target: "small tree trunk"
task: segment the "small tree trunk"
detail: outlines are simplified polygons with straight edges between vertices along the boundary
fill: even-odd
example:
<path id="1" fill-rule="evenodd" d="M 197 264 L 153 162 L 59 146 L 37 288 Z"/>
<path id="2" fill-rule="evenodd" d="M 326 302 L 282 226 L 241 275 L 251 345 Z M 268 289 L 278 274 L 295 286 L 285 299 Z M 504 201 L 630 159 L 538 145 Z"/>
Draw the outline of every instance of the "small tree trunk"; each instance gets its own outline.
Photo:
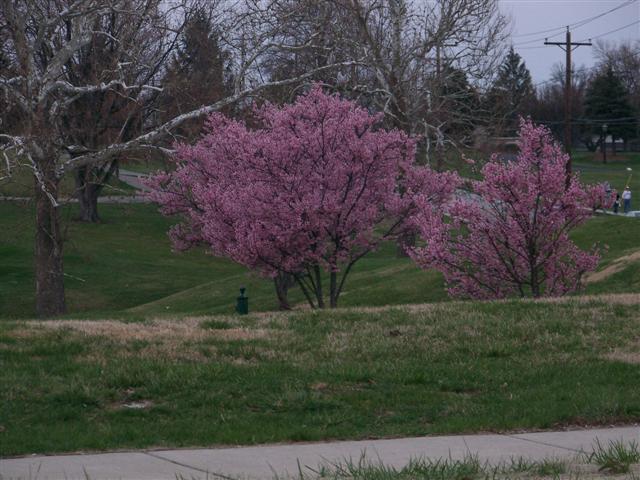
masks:
<path id="1" fill-rule="evenodd" d="M 294 285 L 295 281 L 294 277 L 292 275 L 285 273 L 278 273 L 274 280 L 275 289 L 279 304 L 279 309 L 284 311 L 291 310 L 290 305 L 288 301 L 288 290 Z"/>
<path id="2" fill-rule="evenodd" d="M 531 269 L 531 287 L 532 295 L 534 298 L 538 298 L 541 296 L 539 279 L 538 278 L 538 272 L 536 268 L 532 266 Z"/>
<path id="3" fill-rule="evenodd" d="M 316 265 L 314 268 L 315 278 L 316 294 L 317 306 L 322 309 L 326 307 L 325 306 L 322 285 L 322 281 L 320 267 Z"/>
<path id="4" fill-rule="evenodd" d="M 330 308 L 337 308 L 338 302 L 338 294 L 339 296 L 337 281 L 337 272 L 330 272 Z"/>
<path id="5" fill-rule="evenodd" d="M 100 223 L 100 218 L 98 212 L 98 198 L 99 194 L 96 190 L 93 185 L 89 185 L 85 191 L 78 194 L 79 204 L 80 210 L 78 220 L 83 222 L 94 223 Z"/>
<path id="6" fill-rule="evenodd" d="M 76 196 L 79 203 L 79 215 L 78 220 L 83 222 L 94 223 L 100 222 L 98 211 L 98 199 L 102 186 L 91 182 L 89 177 L 91 173 L 88 167 L 77 168 L 75 174 Z"/>
<path id="7" fill-rule="evenodd" d="M 305 297 L 311 309 L 316 309 L 316 306 L 313 301 L 312 295 L 309 290 L 305 285 L 305 283 L 303 279 L 304 278 L 299 275 L 297 275 L 294 277 Z"/>
<path id="8" fill-rule="evenodd" d="M 52 203 L 52 199 L 43 191 L 40 182 L 36 178 L 35 185 L 36 225 L 35 248 L 36 313 L 40 317 L 50 317 L 64 314 L 66 309 L 63 276 L 63 243 L 57 207 Z M 53 170 L 53 161 L 51 165 L 46 165 L 43 173 L 46 189 L 53 199 L 57 201 L 58 189 L 58 182 Z"/>

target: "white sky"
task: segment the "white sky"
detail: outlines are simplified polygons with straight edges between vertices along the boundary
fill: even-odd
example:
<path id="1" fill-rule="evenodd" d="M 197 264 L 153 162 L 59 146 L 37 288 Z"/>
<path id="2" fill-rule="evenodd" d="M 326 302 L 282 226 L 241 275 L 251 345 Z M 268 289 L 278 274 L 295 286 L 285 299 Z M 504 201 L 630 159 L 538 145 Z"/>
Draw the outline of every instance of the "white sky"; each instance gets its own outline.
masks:
<path id="1" fill-rule="evenodd" d="M 565 41 L 565 26 L 593 17 L 621 5 L 630 4 L 581 26 L 572 27 L 572 41 L 586 41 L 589 37 L 595 42 L 598 36 L 640 20 L 640 0 L 501 0 L 500 4 L 503 11 L 511 17 L 514 49 L 523 57 L 532 75 L 534 83 L 548 79 L 553 65 L 558 62 L 565 63 L 565 52 L 556 46 L 544 46 L 544 37 L 549 35 L 549 41 Z M 603 36 L 602 40 L 619 42 L 624 39 L 640 40 L 640 22 L 616 32 Z M 576 67 L 591 67 L 595 62 L 592 52 L 592 47 L 582 46 L 573 51 L 573 62 Z M 521 36 L 525 34 L 558 27 L 563 27 L 550 32 Z"/>

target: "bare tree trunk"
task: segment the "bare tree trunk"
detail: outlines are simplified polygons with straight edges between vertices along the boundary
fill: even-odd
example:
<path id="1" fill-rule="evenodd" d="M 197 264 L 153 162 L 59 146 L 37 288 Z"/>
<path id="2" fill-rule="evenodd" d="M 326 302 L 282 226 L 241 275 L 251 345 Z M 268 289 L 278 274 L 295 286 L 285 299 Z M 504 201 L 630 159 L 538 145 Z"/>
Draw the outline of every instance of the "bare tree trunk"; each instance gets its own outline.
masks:
<path id="1" fill-rule="evenodd" d="M 531 266 L 531 286 L 532 294 L 534 298 L 538 298 L 541 296 L 540 285 L 537 268 L 535 266 Z"/>
<path id="2" fill-rule="evenodd" d="M 337 272 L 330 272 L 330 308 L 337 308 L 338 300 L 338 294 L 339 296 L 337 281 Z"/>
<path id="3" fill-rule="evenodd" d="M 98 223 L 100 220 L 98 212 L 98 198 L 101 188 L 100 186 L 93 183 L 88 182 L 86 176 L 86 167 L 80 168 L 75 172 L 76 194 L 79 204 L 79 213 L 78 220 L 83 222 L 94 223 Z"/>
<path id="4" fill-rule="evenodd" d="M 294 277 L 305 297 L 311 309 L 316 309 L 316 305 L 314 304 L 312 296 L 304 281 L 302 276 L 298 275 Z"/>
<path id="5" fill-rule="evenodd" d="M 83 222 L 94 223 L 100 222 L 98 210 L 98 199 L 103 188 L 110 178 L 117 167 L 117 161 L 111 161 L 107 166 L 101 167 L 84 166 L 76 169 L 74 173 L 75 177 L 76 194 L 79 204 L 80 211 L 78 220 Z"/>
<path id="6" fill-rule="evenodd" d="M 293 276 L 289 274 L 285 273 L 278 273 L 278 275 L 274 278 L 274 282 L 276 293 L 279 303 L 279 310 L 292 310 L 288 301 L 288 290 L 295 284 L 295 280 Z"/>
<path id="7" fill-rule="evenodd" d="M 315 282 L 317 305 L 321 309 L 325 308 L 324 297 L 322 287 L 322 281 L 320 267 L 316 265 L 314 268 L 315 278 Z"/>
<path id="8" fill-rule="evenodd" d="M 39 180 L 35 180 L 36 229 L 35 246 L 36 313 L 40 317 L 50 317 L 64 314 L 66 309 L 63 276 L 63 243 L 57 207 L 53 204 L 52 199 L 57 201 L 58 180 L 54 177 L 53 162 L 47 162 L 47 169 L 43 171 L 44 180 L 47 193 L 42 190 L 42 186 Z"/>

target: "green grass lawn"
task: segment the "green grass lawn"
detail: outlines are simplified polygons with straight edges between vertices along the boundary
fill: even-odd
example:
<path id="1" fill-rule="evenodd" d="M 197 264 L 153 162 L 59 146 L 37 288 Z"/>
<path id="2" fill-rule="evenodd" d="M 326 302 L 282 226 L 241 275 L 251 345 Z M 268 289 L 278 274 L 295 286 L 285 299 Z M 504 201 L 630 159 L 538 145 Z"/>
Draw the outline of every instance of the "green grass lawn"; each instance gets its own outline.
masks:
<path id="1" fill-rule="evenodd" d="M 72 222 L 76 206 L 71 205 L 62 209 L 68 241 L 65 246 L 65 281 L 70 314 L 97 317 L 118 312 L 121 316 L 136 317 L 161 314 L 186 313 L 227 313 L 233 311 L 239 286 L 247 286 L 251 310 L 275 310 L 277 305 L 272 281 L 261 278 L 232 262 L 205 254 L 203 250 L 184 253 L 173 253 L 166 233 L 173 220 L 162 217 L 153 205 L 101 205 L 102 224 L 87 224 Z M 395 245 L 387 244 L 379 251 L 362 260 L 351 273 L 341 300 L 342 306 L 396 304 L 445 300 L 446 294 L 441 276 L 434 272 L 420 271 L 408 258 L 398 259 L 395 255 Z M 0 215 L 4 228 L 0 232 L 0 317 L 31 317 L 34 313 L 32 252 L 33 248 L 33 213 L 31 207 L 16 203 L 0 202 Z M 302 294 L 295 287 L 291 293 L 292 304 L 305 304 Z"/>
<path id="2" fill-rule="evenodd" d="M 567 426 L 640 421 L 640 295 L 570 300 L 566 302 L 453 302 L 411 307 L 341 310 L 331 312 L 255 313 L 248 316 L 193 317 L 184 315 L 147 322 L 90 320 L 0 322 L 0 456 L 34 453 L 123 448 L 243 444 L 330 439 L 357 439 L 462 432 L 557 428 Z"/>
<path id="3" fill-rule="evenodd" d="M 277 309 L 272 283 L 227 260 L 213 257 L 201 250 L 184 253 L 173 253 L 166 233 L 173 220 L 162 217 L 152 205 L 101 205 L 102 224 L 85 224 L 72 221 L 76 206 L 67 206 L 62 210 L 67 239 L 65 246 L 65 279 L 70 316 L 82 315 L 98 318 L 105 315 L 138 318 L 162 314 L 203 314 L 232 312 L 240 285 L 247 286 L 251 310 L 264 311 Z M 394 244 L 387 244 L 357 264 L 348 280 L 340 302 L 341 306 L 355 306 L 434 302 L 447 299 L 442 278 L 438 273 L 419 270 L 408 258 L 396 258 Z M 0 211 L 3 227 L 0 231 L 0 318 L 26 318 L 34 315 L 33 243 L 33 212 L 31 206 L 10 202 L 0 202 Z M 610 246 L 603 258 L 603 267 L 617 258 L 640 249 L 640 222 L 630 218 L 603 216 L 593 219 L 575 232 L 574 238 L 584 248 L 599 242 Z M 640 292 L 639 266 L 632 262 L 626 268 L 603 281 L 588 286 L 587 293 L 626 292 Z M 304 305 L 303 295 L 295 287 L 291 292 L 292 304 Z"/>
<path id="4" fill-rule="evenodd" d="M 105 315 L 138 318 L 164 314 L 203 314 L 232 312 L 239 287 L 247 286 L 251 310 L 264 311 L 277 309 L 272 283 L 227 260 L 213 257 L 201 250 L 184 253 L 173 253 L 166 233 L 173 220 L 160 216 L 155 206 L 134 204 L 130 205 L 101 205 L 102 224 L 85 224 L 72 221 L 77 207 L 71 204 L 62 210 L 67 239 L 65 246 L 65 280 L 70 316 L 83 315 L 98 318 Z M 356 265 L 348 280 L 340 302 L 341 306 L 376 306 L 394 304 L 421 303 L 448 300 L 440 273 L 419 270 L 408 258 L 396 258 L 394 244 L 387 244 Z M 0 318 L 24 318 L 34 316 L 33 241 L 33 212 L 31 206 L 12 202 L 0 202 L 0 215 L 3 227 L 0 231 Z M 640 247 L 640 222 L 630 218 L 603 216 L 593 219 L 575 232 L 574 237 L 583 248 L 598 242 L 608 244 L 609 248 L 603 258 L 603 267 L 618 257 L 632 253 Z M 640 280 L 637 266 L 632 262 L 626 268 L 603 281 L 588 286 L 587 293 L 626 292 L 640 292 Z M 293 305 L 305 305 L 303 297 L 296 287 L 290 292 Z"/>

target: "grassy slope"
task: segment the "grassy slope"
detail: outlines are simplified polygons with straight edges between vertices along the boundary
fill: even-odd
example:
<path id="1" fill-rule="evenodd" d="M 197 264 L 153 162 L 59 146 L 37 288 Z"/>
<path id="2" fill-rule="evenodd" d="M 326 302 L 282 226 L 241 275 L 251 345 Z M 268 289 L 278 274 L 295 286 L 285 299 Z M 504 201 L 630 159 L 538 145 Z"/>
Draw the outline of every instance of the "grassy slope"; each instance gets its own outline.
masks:
<path id="1" fill-rule="evenodd" d="M 33 178 L 29 171 L 24 167 L 13 172 L 11 178 L 0 182 L 0 196 L 33 197 L 34 182 Z M 112 176 L 100 193 L 101 196 L 114 195 L 131 195 L 135 193 L 135 189 L 127 184 Z M 74 197 L 76 190 L 74 180 L 72 175 L 65 175 L 61 181 L 59 197 L 63 198 Z"/>
<path id="2" fill-rule="evenodd" d="M 580 176 L 583 182 L 588 183 L 594 183 L 608 181 L 614 189 L 621 193 L 625 186 L 629 177 L 629 172 L 625 169 L 629 167 L 634 171 L 631 180 L 630 185 L 634 199 L 635 209 L 638 209 L 640 204 L 640 154 L 636 153 L 624 154 L 620 154 L 606 164 L 603 164 L 599 152 L 598 154 L 588 153 L 582 153 L 574 155 L 574 166 L 576 170 L 580 171 Z"/>
<path id="3" fill-rule="evenodd" d="M 116 314 L 132 318 L 159 314 L 188 313 L 193 314 L 232 312 L 239 286 L 247 285 L 251 310 L 273 310 L 277 307 L 271 282 L 257 277 L 229 261 L 209 256 L 200 251 L 176 254 L 171 252 L 166 232 L 172 220 L 161 217 L 151 205 L 101 205 L 104 223 L 96 225 L 79 224 L 71 221 L 76 207 L 71 205 L 63 210 L 68 239 L 65 249 L 65 265 L 67 294 L 70 314 L 97 317 Z M 397 259 L 394 245 L 386 245 L 380 250 L 362 260 L 356 267 L 347 282 L 341 305 L 350 306 L 420 303 L 446 300 L 442 277 L 438 273 L 421 271 L 408 259 Z M 2 201 L 0 209 L 3 227 L 0 231 L 0 317 L 28 317 L 33 315 L 32 207 Z M 608 244 L 609 250 L 604 257 L 603 265 L 618 257 L 632 252 L 640 247 L 640 222 L 634 219 L 608 216 L 595 218 L 573 235 L 581 246 L 588 247 L 597 241 Z M 612 276 L 602 283 L 589 286 L 588 292 L 640 291 L 640 280 L 637 266 L 631 264 L 628 269 Z M 304 304 L 302 295 L 294 288 L 290 295 L 293 304 Z"/>
<path id="4" fill-rule="evenodd" d="M 240 285 L 247 285 L 252 310 L 272 310 L 277 308 L 272 283 L 249 273 L 243 268 L 227 260 L 214 258 L 200 251 L 172 254 L 166 232 L 172 221 L 161 217 L 152 205 L 101 205 L 101 211 L 105 224 L 89 225 L 66 221 L 68 240 L 65 249 L 65 264 L 67 295 L 70 313 L 91 311 L 92 316 L 132 309 L 122 315 L 130 317 L 178 312 L 187 313 L 223 313 L 232 311 Z M 383 249 L 362 260 L 352 272 L 342 299 L 342 305 L 381 305 L 444 300 L 446 296 L 441 278 L 437 273 L 420 271 L 407 259 L 396 259 L 394 245 L 386 245 Z M 4 228 L 0 232 L 0 317 L 27 317 L 33 315 L 32 212 L 28 206 L 0 202 L 0 215 Z M 303 303 L 303 297 L 295 288 L 291 296 L 292 303 Z M 74 205 L 63 210 L 65 219 L 73 218 Z"/>
<path id="5" fill-rule="evenodd" d="M 605 424 L 640 420 L 640 297 L 557 303 L 527 302 L 444 303 L 411 308 L 258 314 L 245 317 L 183 318 L 164 323 L 72 322 L 64 326 L 54 322 L 0 322 L 0 426 L 0 455 L 95 449 L 253 443 L 521 429 L 550 428 L 573 424 Z M 127 409 L 129 402 L 142 402 L 147 408 Z"/>
<path id="6" fill-rule="evenodd" d="M 71 222 L 75 206 L 63 209 L 68 239 L 65 254 L 66 282 L 70 312 L 75 313 L 92 311 L 93 316 L 128 310 L 125 316 L 142 316 L 176 312 L 191 313 L 224 313 L 232 310 L 238 286 L 247 285 L 252 310 L 270 310 L 276 308 L 272 287 L 270 283 L 225 260 L 212 258 L 200 252 L 172 254 L 165 234 L 172 221 L 160 217 L 153 206 L 137 205 L 101 205 L 100 210 L 105 223 L 98 225 L 84 225 Z M 446 298 L 441 277 L 436 273 L 419 271 L 409 260 L 395 258 L 393 245 L 387 245 L 380 251 L 364 259 L 354 270 L 341 300 L 342 306 L 398 304 L 440 301 Z M 27 317 L 33 315 L 32 212 L 29 206 L 0 202 L 0 215 L 3 227 L 0 232 L 0 317 Z M 588 247 L 595 242 L 607 243 L 611 248 L 604 258 L 603 265 L 640 247 L 640 224 L 637 220 L 607 217 L 595 219 L 575 232 L 574 237 L 582 247 Z M 587 287 L 590 293 L 618 291 L 640 291 L 640 266 L 631 263 L 625 270 L 600 283 Z M 640 186 L 640 157 L 631 155 L 626 160 L 610 163 L 607 171 L 590 171 L 583 174 L 585 181 L 602 181 L 608 178 L 617 189 L 616 177 L 626 177 L 626 167 L 631 164 L 637 171 L 634 181 Z M 600 166 L 584 156 L 576 156 L 576 166 Z M 304 303 L 301 294 L 295 288 L 291 294 L 292 303 Z"/>

